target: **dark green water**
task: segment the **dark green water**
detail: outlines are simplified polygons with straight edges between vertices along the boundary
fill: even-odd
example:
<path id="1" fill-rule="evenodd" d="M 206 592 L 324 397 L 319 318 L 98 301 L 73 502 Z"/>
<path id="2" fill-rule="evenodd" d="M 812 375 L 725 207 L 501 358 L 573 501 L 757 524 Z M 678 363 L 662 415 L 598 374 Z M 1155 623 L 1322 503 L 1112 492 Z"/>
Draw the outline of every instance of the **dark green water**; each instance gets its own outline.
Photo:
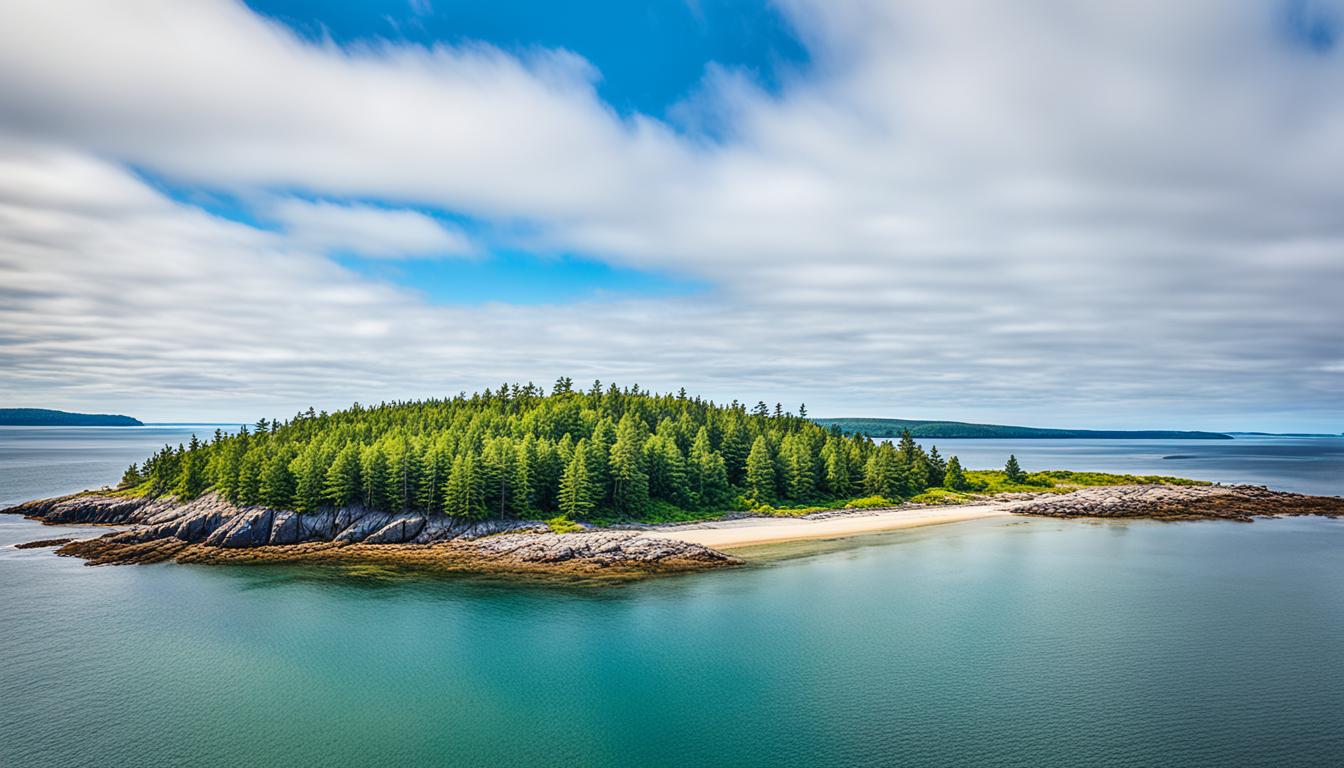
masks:
<path id="1" fill-rule="evenodd" d="M 43 550 L 0 549 L 0 766 L 776 765 L 791 766 L 909 765 L 1131 766 L 1340 765 L 1344 757 L 1344 522 L 1311 519 L 1229 523 L 981 522 L 887 534 L 853 546 L 736 570 L 588 591 L 345 575 L 315 570 L 162 566 L 90 568 Z M 0 517 L 0 544 L 48 536 L 60 530 Z"/>

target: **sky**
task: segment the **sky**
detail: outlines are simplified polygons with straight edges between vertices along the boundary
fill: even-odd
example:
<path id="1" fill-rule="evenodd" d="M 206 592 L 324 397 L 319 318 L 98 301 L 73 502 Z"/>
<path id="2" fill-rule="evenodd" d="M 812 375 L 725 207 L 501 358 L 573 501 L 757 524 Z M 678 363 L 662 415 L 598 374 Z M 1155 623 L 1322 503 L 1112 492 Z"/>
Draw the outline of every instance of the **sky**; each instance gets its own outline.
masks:
<path id="1" fill-rule="evenodd" d="M 560 375 L 729 400 L 806 403 L 812 415 L 932 418 L 1068 427 L 1344 432 L 1344 0 L 1186 0 L 1023 0 L 692 0 L 599 2 L 368 0 L 336 4 L 307 0 L 8 0 L 0 30 L 0 405 L 127 413 L 151 421 L 247 421 L 363 402 L 445 396 L 516 380 L 548 384 Z"/>

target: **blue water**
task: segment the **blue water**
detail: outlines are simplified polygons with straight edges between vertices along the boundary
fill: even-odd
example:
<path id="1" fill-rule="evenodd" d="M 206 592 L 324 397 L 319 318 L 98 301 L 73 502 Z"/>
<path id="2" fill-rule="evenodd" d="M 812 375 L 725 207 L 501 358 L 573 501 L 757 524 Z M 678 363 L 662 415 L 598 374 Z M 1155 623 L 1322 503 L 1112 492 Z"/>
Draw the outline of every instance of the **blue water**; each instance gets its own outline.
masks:
<path id="1" fill-rule="evenodd" d="M 1344 520 L 1290 519 L 1241 524 L 1030 520 L 982 521 L 783 549 L 750 567 L 601 589 L 512 586 L 467 579 L 414 579 L 387 573 L 268 567 L 135 566 L 90 568 L 46 550 L 17 550 L 8 545 L 68 530 L 0 517 L 0 766 L 536 766 L 567 765 L 732 766 L 971 765 L 1046 766 L 1337 766 L 1344 763 Z M 0 497 L 11 498 L 16 477 L 69 484 L 56 465 L 81 466 L 86 444 L 105 439 L 80 433 L 65 452 L 44 439 L 45 463 L 25 455 L 12 432 L 0 449 Z M 1112 469 L 1070 460 L 1061 467 Z M 98 444 L 100 462 L 119 450 Z"/>
<path id="2" fill-rule="evenodd" d="M 1217 482 L 1262 484 L 1281 490 L 1323 495 L 1344 495 L 1344 437 L 1309 438 L 1255 436 L 1228 440 L 919 440 L 926 449 L 936 444 L 943 456 L 957 455 L 965 467 L 975 469 L 1002 468 L 1009 454 L 1016 455 L 1023 468 L 1029 471 L 1057 469 L 1180 476 Z"/>

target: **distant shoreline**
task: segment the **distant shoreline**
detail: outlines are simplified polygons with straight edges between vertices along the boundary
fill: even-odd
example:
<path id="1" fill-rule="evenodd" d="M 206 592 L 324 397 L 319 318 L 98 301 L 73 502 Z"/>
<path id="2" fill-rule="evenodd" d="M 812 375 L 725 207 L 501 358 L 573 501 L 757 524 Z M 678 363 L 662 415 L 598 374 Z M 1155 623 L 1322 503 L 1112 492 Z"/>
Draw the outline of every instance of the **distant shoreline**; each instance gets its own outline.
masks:
<path id="1" fill-rule="evenodd" d="M 144 426 L 142 422 L 129 416 L 114 414 L 88 414 L 36 408 L 0 408 L 0 426 L 13 426 L 36 427 L 49 426 L 66 427 L 109 426 L 132 427 Z"/>

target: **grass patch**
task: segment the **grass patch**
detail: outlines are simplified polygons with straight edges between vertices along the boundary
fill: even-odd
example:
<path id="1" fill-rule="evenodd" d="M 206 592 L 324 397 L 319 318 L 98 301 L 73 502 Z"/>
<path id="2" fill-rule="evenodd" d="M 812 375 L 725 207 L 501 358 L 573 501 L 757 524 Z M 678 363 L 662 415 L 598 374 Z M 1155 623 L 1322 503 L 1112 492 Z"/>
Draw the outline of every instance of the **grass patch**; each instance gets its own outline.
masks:
<path id="1" fill-rule="evenodd" d="M 842 506 L 847 509 L 866 509 L 883 508 L 895 506 L 901 502 L 881 496 L 875 495 L 851 499 Z"/>
<path id="2" fill-rule="evenodd" d="M 1022 482 L 1010 482 L 1003 470 L 975 470 L 965 472 L 967 487 L 963 490 L 972 493 L 994 494 L 1005 493 L 1064 493 L 1084 487 L 1127 485 L 1211 485 L 1207 482 L 1167 476 L 1119 474 L 1092 472 L 1076 472 L 1064 470 L 1053 470 L 1029 473 Z"/>
<path id="3" fill-rule="evenodd" d="M 931 488 L 911 498 L 910 502 L 919 504 L 932 505 L 950 505 L 968 503 L 976 498 L 971 494 L 942 488 Z"/>
<path id="4" fill-rule="evenodd" d="M 585 530 L 583 526 L 562 515 L 544 521 L 553 533 L 560 534 L 581 532 Z"/>

